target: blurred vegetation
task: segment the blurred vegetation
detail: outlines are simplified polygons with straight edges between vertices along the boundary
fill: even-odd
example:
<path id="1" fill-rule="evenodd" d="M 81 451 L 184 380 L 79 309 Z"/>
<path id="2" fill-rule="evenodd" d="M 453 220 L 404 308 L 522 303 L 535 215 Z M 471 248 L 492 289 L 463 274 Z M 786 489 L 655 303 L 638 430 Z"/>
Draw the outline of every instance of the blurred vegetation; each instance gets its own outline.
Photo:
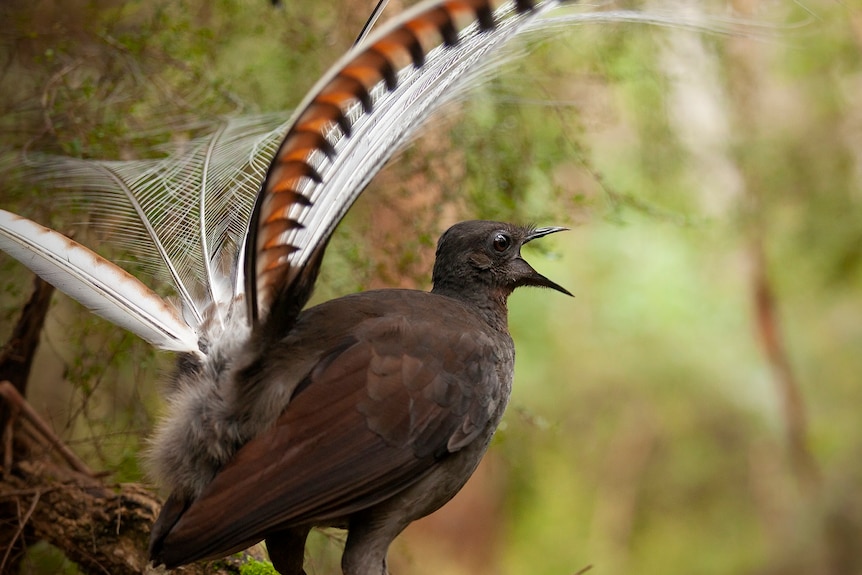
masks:
<path id="1" fill-rule="evenodd" d="M 573 227 L 525 254 L 542 272 L 573 291 L 575 299 L 527 289 L 510 299 L 511 329 L 519 352 L 514 397 L 492 451 L 463 496 L 424 522 L 411 527 L 393 549 L 393 573 L 573 574 L 589 566 L 600 574 L 858 574 L 862 572 L 862 103 L 862 7 L 853 1 L 674 3 L 673 16 L 698 16 L 717 33 L 627 23 L 586 25 L 523 44 L 529 51 L 476 89 L 464 105 L 444 110 L 417 141 L 378 177 L 339 230 L 327 257 L 318 298 L 387 285 L 427 287 L 435 236 L 458 218 L 493 218 Z M 159 142 L 192 137 L 222 114 L 289 109 L 352 41 L 373 1 L 286 2 L 277 10 L 263 0 L 5 2 L 0 6 L 0 144 L 5 152 L 24 148 L 98 158 L 144 158 Z M 30 400 L 96 468 L 109 470 L 120 481 L 143 479 L 137 456 L 159 409 L 158 380 L 171 363 L 58 295 L 30 388 Z M 81 217 L 52 209 L 57 200 L 30 188 L 4 186 L 1 204 L 63 231 Z M 4 256 L 0 261 L 0 337 L 5 338 L 31 286 L 25 270 Z M 339 537 L 324 533 L 314 537 L 310 573 L 333 573 L 337 567 Z M 755 27 L 718 19 L 729 14 L 763 25 Z M 626 3 L 624 7 L 655 9 L 662 3 Z M 21 566 L 24 573 L 39 572 L 36 559 Z"/>

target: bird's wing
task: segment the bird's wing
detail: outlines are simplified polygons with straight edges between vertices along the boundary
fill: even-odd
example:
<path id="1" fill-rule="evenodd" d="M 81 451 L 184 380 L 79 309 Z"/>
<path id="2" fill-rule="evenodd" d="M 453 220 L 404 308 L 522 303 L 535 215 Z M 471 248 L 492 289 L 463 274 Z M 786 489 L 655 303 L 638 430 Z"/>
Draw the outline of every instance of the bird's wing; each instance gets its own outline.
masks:
<path id="1" fill-rule="evenodd" d="M 222 555 L 255 543 L 277 528 L 331 522 L 387 499 L 423 478 L 440 460 L 461 449 L 487 431 L 493 417 L 499 416 L 504 386 L 495 369 L 499 362 L 490 336 L 467 332 L 459 325 L 447 330 L 438 324 L 385 317 L 366 321 L 352 338 L 333 349 L 308 376 L 276 425 L 244 446 L 178 520 L 171 530 L 154 545 L 155 559 L 171 565 Z"/>
<path id="2" fill-rule="evenodd" d="M 96 314 L 134 333 L 158 348 L 184 352 L 199 353 L 196 332 L 179 317 L 176 310 L 136 278 L 106 259 L 61 234 L 15 214 L 0 209 L 0 249 L 10 254 L 46 281 L 80 302 Z"/>

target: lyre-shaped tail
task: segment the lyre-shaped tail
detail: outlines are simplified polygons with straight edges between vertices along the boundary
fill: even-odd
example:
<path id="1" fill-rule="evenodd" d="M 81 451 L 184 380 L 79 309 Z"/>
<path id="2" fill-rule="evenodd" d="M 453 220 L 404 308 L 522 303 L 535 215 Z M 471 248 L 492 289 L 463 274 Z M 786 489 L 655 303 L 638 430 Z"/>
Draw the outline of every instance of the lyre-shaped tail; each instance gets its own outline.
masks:
<path id="1" fill-rule="evenodd" d="M 466 80 L 483 71 L 501 45 L 529 23 L 533 17 L 560 3 L 551 1 L 438 0 L 421 4 L 398 18 L 345 55 L 313 89 L 298 108 L 288 132 L 269 169 L 254 208 L 245 247 L 245 286 L 249 316 L 255 325 L 276 305 L 279 325 L 286 329 L 309 298 L 325 246 L 338 223 L 374 175 L 433 111 L 456 96 Z"/>

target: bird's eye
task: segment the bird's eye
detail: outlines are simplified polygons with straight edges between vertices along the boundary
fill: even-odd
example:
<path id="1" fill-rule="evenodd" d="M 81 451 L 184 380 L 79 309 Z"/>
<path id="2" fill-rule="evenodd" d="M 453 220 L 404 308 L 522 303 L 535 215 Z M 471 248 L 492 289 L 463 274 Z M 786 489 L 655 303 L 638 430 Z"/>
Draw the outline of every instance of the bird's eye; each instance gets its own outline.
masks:
<path id="1" fill-rule="evenodd" d="M 501 253 L 507 250 L 511 245 L 511 238 L 506 234 L 501 232 L 496 234 L 493 241 L 493 246 L 496 251 Z"/>

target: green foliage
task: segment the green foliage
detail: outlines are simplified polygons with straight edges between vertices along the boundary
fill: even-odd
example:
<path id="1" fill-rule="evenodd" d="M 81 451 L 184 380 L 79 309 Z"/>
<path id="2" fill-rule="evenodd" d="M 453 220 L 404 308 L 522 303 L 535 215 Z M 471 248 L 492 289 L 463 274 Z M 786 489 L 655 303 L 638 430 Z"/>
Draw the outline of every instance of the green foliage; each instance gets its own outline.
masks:
<path id="1" fill-rule="evenodd" d="M 253 560 L 251 560 L 241 565 L 240 570 L 240 575 L 278 575 L 278 572 L 274 568 L 271 563 Z"/>
<path id="2" fill-rule="evenodd" d="M 435 237 L 454 218 L 494 218 L 574 227 L 523 252 L 535 267 L 574 292 L 575 299 L 536 290 L 515 293 L 510 302 L 511 331 L 519 353 L 512 404 L 492 449 L 507 489 L 486 524 L 497 534 L 484 573 L 573 573 L 591 564 L 600 574 L 862 573 L 862 523 L 859 407 L 862 403 L 862 222 L 860 133 L 862 64 L 858 14 L 842 3 L 785 3 L 758 18 L 776 24 L 775 38 L 748 39 L 741 24 L 729 36 L 627 24 L 580 26 L 571 33 L 528 46 L 530 52 L 478 88 L 463 107 L 446 110 L 439 125 L 404 153 L 358 203 L 330 246 L 317 298 L 324 299 L 373 285 L 427 282 Z M 252 0 L 115 3 L 103 0 L 77 4 L 62 34 L 44 34 L 45 24 L 58 21 L 59 3 L 50 10 L 18 9 L 6 22 L 19 41 L 2 45 L 9 67 L 1 80 L 0 125 L 6 145 L 92 157 L 144 157 L 161 141 L 189 138 L 220 114 L 292 107 L 359 30 L 338 2 L 288 3 L 279 11 Z M 57 369 L 30 398 L 62 424 L 76 451 L 123 480 L 141 478 L 136 456 L 159 405 L 157 378 L 170 365 L 59 297 L 45 336 Z M 793 462 L 778 375 L 761 345 L 754 287 L 759 249 L 778 315 L 778 330 L 807 415 L 807 445 L 821 474 L 818 485 L 807 488 Z M 21 207 L 62 229 L 72 216 L 52 211 L 53 200 L 32 189 L 3 191 L 3 207 Z M 18 267 L 0 259 L 3 328 L 11 324 L 30 283 Z M 310 536 L 309 572 L 334 573 L 341 542 L 326 531 Z M 417 574 L 430 572 L 413 547 L 398 547 L 395 558 Z M 383 215 L 399 224 L 400 236 L 376 236 Z M 443 530 L 429 537 L 431 547 L 449 535 Z M 475 541 L 465 537 L 455 547 L 472 550 Z M 453 560 L 447 573 L 468 573 Z M 776 4 L 754 2 L 764 13 Z M 704 2 L 701 10 L 724 10 Z"/>
<path id="3" fill-rule="evenodd" d="M 78 575 L 80 572 L 77 566 L 66 558 L 60 550 L 43 541 L 40 541 L 29 547 L 27 551 L 27 557 L 22 563 L 19 575 Z"/>

